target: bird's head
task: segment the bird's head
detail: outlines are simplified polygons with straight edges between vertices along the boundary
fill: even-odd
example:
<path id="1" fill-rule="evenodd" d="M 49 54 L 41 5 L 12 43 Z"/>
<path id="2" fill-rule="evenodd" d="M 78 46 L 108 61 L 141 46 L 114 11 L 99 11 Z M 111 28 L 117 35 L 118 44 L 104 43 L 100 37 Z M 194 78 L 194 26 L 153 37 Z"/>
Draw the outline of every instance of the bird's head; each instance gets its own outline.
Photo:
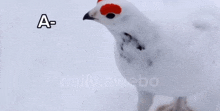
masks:
<path id="1" fill-rule="evenodd" d="M 127 0 L 98 0 L 96 7 L 95 7 L 87 13 L 85 15 L 83 18 L 83 20 L 93 20 L 106 26 L 107 27 L 115 26 L 120 25 L 125 26 L 125 24 L 130 23 L 133 21 L 130 19 L 139 18 L 140 20 L 140 15 L 143 15 L 138 13 L 140 13 L 136 7 L 134 7 L 131 3 L 126 1 Z"/>
<path id="2" fill-rule="evenodd" d="M 125 0 L 98 0 L 96 7 L 89 11 L 83 18 L 83 20 L 92 20 L 102 24 L 108 28 L 110 32 L 114 35 L 115 39 L 120 41 L 122 40 L 121 37 L 126 36 L 134 36 L 141 41 L 143 41 L 143 39 L 151 39 L 154 35 L 153 33 L 155 32 L 150 20 L 144 16 L 144 14 L 139 11 L 134 5 L 129 2 Z"/>

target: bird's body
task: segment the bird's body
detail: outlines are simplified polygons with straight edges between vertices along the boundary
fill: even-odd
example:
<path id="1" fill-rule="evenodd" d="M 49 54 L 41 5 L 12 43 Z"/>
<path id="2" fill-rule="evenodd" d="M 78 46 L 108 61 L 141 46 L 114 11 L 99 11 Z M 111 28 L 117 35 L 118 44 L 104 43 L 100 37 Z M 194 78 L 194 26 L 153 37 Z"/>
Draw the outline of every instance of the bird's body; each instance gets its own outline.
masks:
<path id="1" fill-rule="evenodd" d="M 214 42 L 211 37 L 217 37 L 217 35 L 207 36 L 202 35 L 205 34 L 209 34 L 214 32 L 202 32 L 194 27 L 189 25 L 184 32 L 180 30 L 163 30 L 156 30 L 154 26 L 151 31 L 149 36 L 153 36 L 152 39 L 146 40 L 140 40 L 138 37 L 148 38 L 147 37 L 149 29 L 145 31 L 147 33 L 133 33 L 132 39 L 130 41 L 123 41 L 123 37 L 129 39 L 129 37 L 122 33 L 115 34 L 115 38 L 121 38 L 121 40 L 116 42 L 115 52 L 115 56 L 118 67 L 122 74 L 130 83 L 140 85 L 140 80 L 147 80 L 148 83 L 146 87 L 142 88 L 143 90 L 147 90 L 154 93 L 159 94 L 170 96 L 187 96 L 194 93 L 204 90 L 210 87 L 213 83 L 216 78 L 220 76 L 219 72 L 220 70 L 217 66 L 219 66 L 219 60 L 218 56 L 212 54 L 219 54 L 219 51 L 215 52 L 217 47 L 214 46 L 219 44 L 215 44 L 215 45 L 209 42 Z M 152 79 L 157 79 L 158 84 L 152 87 L 150 81 Z M 137 44 L 143 45 L 144 49 L 140 50 Z M 134 43 L 135 40 L 140 43 Z M 146 28 L 140 28 L 144 30 Z"/>
<path id="2" fill-rule="evenodd" d="M 183 21 L 182 23 L 162 24 L 164 25 L 154 23 L 146 17 L 135 7 L 130 3 L 124 0 L 104 0 L 99 3 L 90 13 L 95 13 L 88 15 L 88 14 L 84 17 L 91 19 L 90 15 L 93 15 L 92 19 L 94 19 L 98 22 L 106 26 L 115 38 L 115 58 L 118 68 L 127 81 L 136 86 L 139 93 L 138 111 L 147 111 L 152 103 L 152 98 L 154 94 L 177 97 L 185 97 L 204 91 L 212 91 L 213 88 L 220 88 L 220 81 L 219 83 L 220 75 L 220 25 L 212 24 L 206 21 Z M 94 11 L 105 9 L 106 4 L 114 4 L 114 6 L 119 7 L 117 13 L 119 12 L 119 15 L 111 15 L 116 10 L 112 10 L 106 17 L 109 19 L 103 18 L 106 16 Z M 120 7 L 122 9 L 121 13 Z"/>

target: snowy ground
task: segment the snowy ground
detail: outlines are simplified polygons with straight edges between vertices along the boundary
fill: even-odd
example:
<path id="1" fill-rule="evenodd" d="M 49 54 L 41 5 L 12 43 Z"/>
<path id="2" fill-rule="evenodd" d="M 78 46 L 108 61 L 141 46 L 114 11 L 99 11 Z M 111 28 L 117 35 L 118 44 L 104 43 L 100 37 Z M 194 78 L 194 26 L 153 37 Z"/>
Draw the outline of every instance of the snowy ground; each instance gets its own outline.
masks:
<path id="1" fill-rule="evenodd" d="M 97 0 L 67 0 L 63 1 L 55 0 L 40 1 L 14 0 L 2 0 L 0 4 L 0 27 L 1 49 L 0 104 L 0 111 L 134 111 L 136 107 L 137 95 L 134 87 L 127 83 L 117 70 L 114 59 L 113 45 L 114 41 L 112 36 L 104 26 L 95 22 L 87 21 L 82 21 L 83 15 L 96 5 Z M 170 21 L 179 17 L 173 15 L 183 15 L 189 13 L 194 9 L 208 4 L 220 6 L 219 0 L 193 0 L 129 0 L 135 5 L 150 18 L 154 21 Z M 49 29 L 43 28 L 37 30 L 37 26 L 40 16 L 45 13 L 52 20 L 56 20 L 58 24 Z M 159 104 L 165 103 L 173 99 L 168 97 L 157 96 L 153 108 Z"/>

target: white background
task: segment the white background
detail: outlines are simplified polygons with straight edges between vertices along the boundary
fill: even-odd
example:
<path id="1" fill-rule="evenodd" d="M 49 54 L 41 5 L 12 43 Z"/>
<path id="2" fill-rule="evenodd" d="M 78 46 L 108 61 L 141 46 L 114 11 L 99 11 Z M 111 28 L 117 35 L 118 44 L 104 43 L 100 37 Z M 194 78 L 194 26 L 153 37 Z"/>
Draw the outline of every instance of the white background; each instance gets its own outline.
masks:
<path id="1" fill-rule="evenodd" d="M 114 59 L 114 54 L 113 49 L 114 41 L 113 37 L 104 26 L 92 21 L 83 21 L 82 19 L 85 13 L 96 6 L 96 0 L 49 0 L 45 1 L 41 0 L 30 1 L 26 0 L 0 0 L 0 26 L 1 52 L 0 105 L 0 111 L 134 111 L 136 107 L 137 95 L 134 87 L 126 82 L 117 69 Z M 220 6 L 220 2 L 217 0 L 145 0 L 129 0 L 147 16 L 155 22 L 164 21 L 170 21 L 179 17 L 174 15 L 182 15 L 190 13 L 200 7 L 204 7 L 208 5 Z M 58 23 L 50 29 L 45 28 L 37 29 L 37 25 L 40 18 L 41 14 L 47 14 L 49 20 L 54 20 Z M 161 96 L 157 96 L 154 106 L 173 100 L 170 98 Z"/>

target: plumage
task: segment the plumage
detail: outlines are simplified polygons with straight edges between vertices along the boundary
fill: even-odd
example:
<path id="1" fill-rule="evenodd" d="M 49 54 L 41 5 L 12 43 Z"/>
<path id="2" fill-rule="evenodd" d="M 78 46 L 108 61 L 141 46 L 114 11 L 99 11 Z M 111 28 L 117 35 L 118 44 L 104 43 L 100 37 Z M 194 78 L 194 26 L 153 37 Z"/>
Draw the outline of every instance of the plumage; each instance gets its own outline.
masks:
<path id="1" fill-rule="evenodd" d="M 89 12 L 89 16 L 93 18 L 97 22 L 103 24 L 111 32 L 115 39 L 115 58 L 118 68 L 125 79 L 131 84 L 135 85 L 139 94 L 138 111 L 147 111 L 152 103 L 152 98 L 155 94 L 176 97 L 187 97 L 203 91 L 215 91 L 212 89 L 220 89 L 220 48 L 220 19 L 208 14 L 204 17 L 208 19 L 200 19 L 200 18 L 189 21 L 174 22 L 165 24 L 155 23 L 150 20 L 133 5 L 131 3 L 124 0 L 104 0 L 97 3 L 97 6 Z M 101 10 L 107 5 L 112 5 L 120 7 L 123 10 L 119 13 L 114 13 L 111 8 L 106 10 L 104 15 Z M 206 106 L 211 110 L 217 104 L 215 100 L 214 103 Z M 105 15 L 109 13 L 113 13 L 115 17 L 110 18 Z M 220 102 L 220 95 L 212 96 L 218 98 Z M 206 110 L 199 110 L 202 111 L 208 111 Z M 211 102 L 213 100 L 209 98 Z"/>

